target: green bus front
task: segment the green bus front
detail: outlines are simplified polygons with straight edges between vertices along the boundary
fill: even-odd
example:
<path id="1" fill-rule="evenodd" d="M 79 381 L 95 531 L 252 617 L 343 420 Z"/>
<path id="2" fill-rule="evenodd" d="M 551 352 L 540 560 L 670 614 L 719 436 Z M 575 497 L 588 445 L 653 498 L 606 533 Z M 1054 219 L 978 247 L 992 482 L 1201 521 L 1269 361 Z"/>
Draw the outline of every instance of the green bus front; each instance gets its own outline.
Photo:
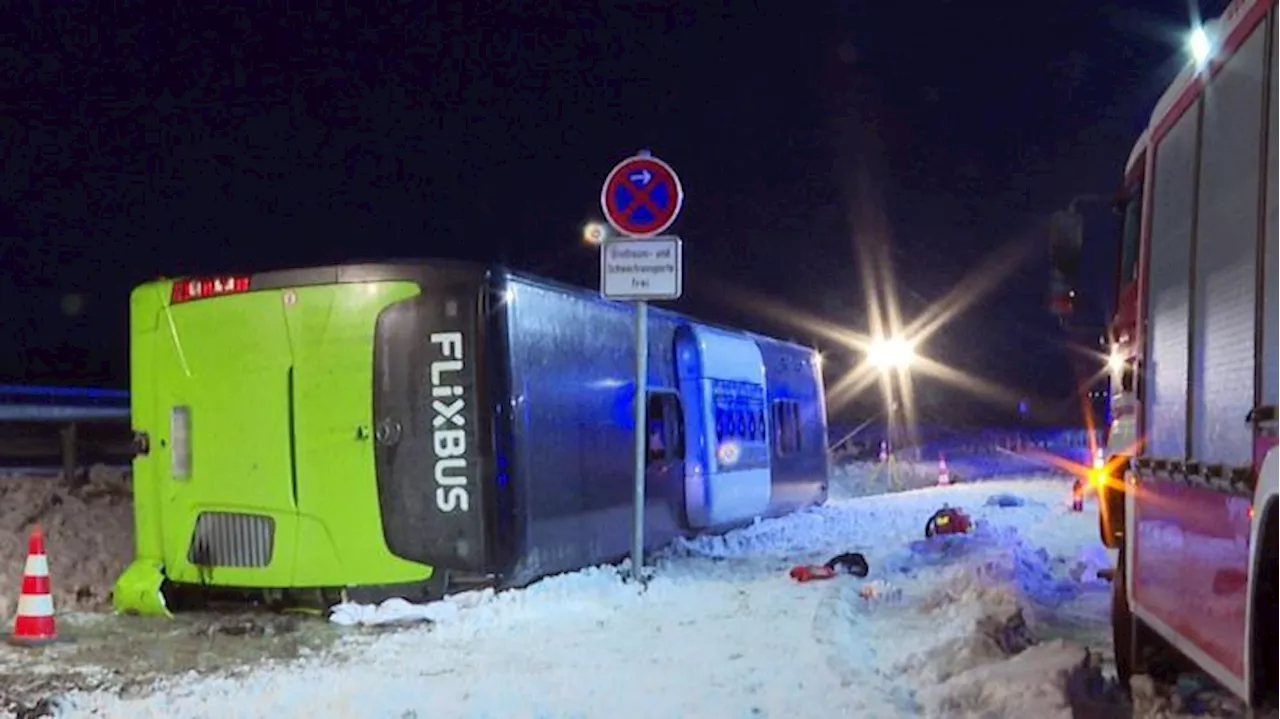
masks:
<path id="1" fill-rule="evenodd" d="M 118 612 L 167 615 L 162 583 L 241 589 L 340 589 L 350 587 L 425 585 L 432 577 L 432 548 L 423 548 L 413 525 L 426 495 L 415 477 L 401 477 L 381 459 L 379 446 L 416 430 L 374 421 L 379 387 L 413 405 L 419 378 L 403 369 L 422 359 L 421 340 L 431 321 L 423 307 L 424 286 L 453 316 L 434 318 L 474 328 L 483 296 L 484 272 L 468 266 L 428 267 L 369 265 L 147 283 L 131 295 L 131 411 L 138 448 L 134 464 L 136 558 L 116 583 L 113 601 Z M 483 533 L 482 518 L 461 518 L 459 527 L 437 526 L 463 538 Z M 483 569 L 483 557 L 457 557 L 453 565 Z M 480 457 L 467 467 L 478 477 Z M 469 416 L 472 428 L 485 418 Z"/>

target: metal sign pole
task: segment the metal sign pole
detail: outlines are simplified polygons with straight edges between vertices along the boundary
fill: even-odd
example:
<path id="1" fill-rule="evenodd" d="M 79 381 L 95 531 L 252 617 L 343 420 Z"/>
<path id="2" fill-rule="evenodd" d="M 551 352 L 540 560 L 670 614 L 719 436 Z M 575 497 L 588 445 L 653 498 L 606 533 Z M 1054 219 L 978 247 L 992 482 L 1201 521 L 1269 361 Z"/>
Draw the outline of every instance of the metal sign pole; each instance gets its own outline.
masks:
<path id="1" fill-rule="evenodd" d="M 637 582 L 643 582 L 644 537 L 646 489 L 646 468 L 648 429 L 646 420 L 648 347 L 647 330 L 647 302 L 641 301 L 635 303 L 635 358 L 636 390 L 633 409 L 635 432 L 634 497 L 631 563 L 631 577 Z"/>
<path id="2" fill-rule="evenodd" d="M 605 179 L 600 199 L 605 218 L 625 239 L 601 238 L 601 293 L 606 299 L 633 301 L 635 353 L 633 522 L 630 578 L 643 585 L 646 484 L 646 468 L 648 453 L 647 399 L 648 349 L 647 300 L 672 300 L 681 297 L 683 269 L 680 237 L 660 235 L 674 222 L 680 211 L 684 196 L 680 180 L 672 168 L 645 149 L 614 166 Z"/>

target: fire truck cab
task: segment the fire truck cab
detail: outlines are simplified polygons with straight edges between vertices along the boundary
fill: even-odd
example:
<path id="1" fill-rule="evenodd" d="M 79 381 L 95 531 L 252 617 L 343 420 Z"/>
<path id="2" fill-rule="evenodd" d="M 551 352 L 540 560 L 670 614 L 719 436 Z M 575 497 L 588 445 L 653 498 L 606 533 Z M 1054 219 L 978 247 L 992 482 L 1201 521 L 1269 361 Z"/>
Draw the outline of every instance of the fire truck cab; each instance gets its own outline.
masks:
<path id="1" fill-rule="evenodd" d="M 1143 671 L 1147 647 L 1171 647 L 1254 707 L 1277 705 L 1277 398 L 1280 370 L 1277 366 L 1278 299 L 1277 200 L 1277 0 L 1237 0 L 1215 21 L 1193 31 L 1190 61 L 1161 98 L 1128 160 L 1119 205 L 1123 218 L 1116 272 L 1116 305 L 1108 326 L 1111 415 L 1104 466 L 1096 473 L 1102 540 L 1120 551 L 1114 576 L 1113 625 L 1117 672 L 1122 682 Z M 1053 237 L 1055 271 L 1062 275 L 1061 248 L 1080 245 L 1077 237 Z M 1049 233 L 1079 232 L 1080 223 L 1056 219 Z"/>

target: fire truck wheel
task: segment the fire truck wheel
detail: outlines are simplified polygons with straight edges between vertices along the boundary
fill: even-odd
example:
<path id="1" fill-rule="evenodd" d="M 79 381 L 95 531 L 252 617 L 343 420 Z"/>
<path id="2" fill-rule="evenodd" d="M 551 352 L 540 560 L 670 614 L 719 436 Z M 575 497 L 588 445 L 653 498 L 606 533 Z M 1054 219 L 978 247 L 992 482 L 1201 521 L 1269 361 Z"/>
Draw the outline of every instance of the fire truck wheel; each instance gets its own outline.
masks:
<path id="1" fill-rule="evenodd" d="M 1113 638 L 1113 647 L 1117 678 L 1121 687 L 1128 692 L 1130 680 L 1134 673 L 1134 660 L 1137 655 L 1135 643 L 1137 632 L 1127 596 L 1125 555 L 1122 549 L 1117 560 L 1115 571 L 1112 581 L 1113 593 L 1111 615 Z"/>

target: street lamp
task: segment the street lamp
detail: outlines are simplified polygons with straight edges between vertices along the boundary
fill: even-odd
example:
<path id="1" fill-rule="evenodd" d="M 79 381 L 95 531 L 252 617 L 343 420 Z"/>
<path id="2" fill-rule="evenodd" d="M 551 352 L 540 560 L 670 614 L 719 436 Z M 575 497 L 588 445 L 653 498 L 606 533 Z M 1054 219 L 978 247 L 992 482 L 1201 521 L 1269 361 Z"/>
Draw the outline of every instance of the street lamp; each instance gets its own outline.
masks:
<path id="1" fill-rule="evenodd" d="M 883 371 L 887 371 L 891 369 L 904 369 L 913 364 L 916 358 L 914 344 L 905 338 L 895 337 L 874 340 L 868 349 L 867 360 L 873 366 Z"/>
<path id="2" fill-rule="evenodd" d="M 608 233 L 607 227 L 603 223 L 597 222 L 589 222 L 584 225 L 582 232 L 583 241 L 590 245 L 600 245 L 606 240 Z"/>

